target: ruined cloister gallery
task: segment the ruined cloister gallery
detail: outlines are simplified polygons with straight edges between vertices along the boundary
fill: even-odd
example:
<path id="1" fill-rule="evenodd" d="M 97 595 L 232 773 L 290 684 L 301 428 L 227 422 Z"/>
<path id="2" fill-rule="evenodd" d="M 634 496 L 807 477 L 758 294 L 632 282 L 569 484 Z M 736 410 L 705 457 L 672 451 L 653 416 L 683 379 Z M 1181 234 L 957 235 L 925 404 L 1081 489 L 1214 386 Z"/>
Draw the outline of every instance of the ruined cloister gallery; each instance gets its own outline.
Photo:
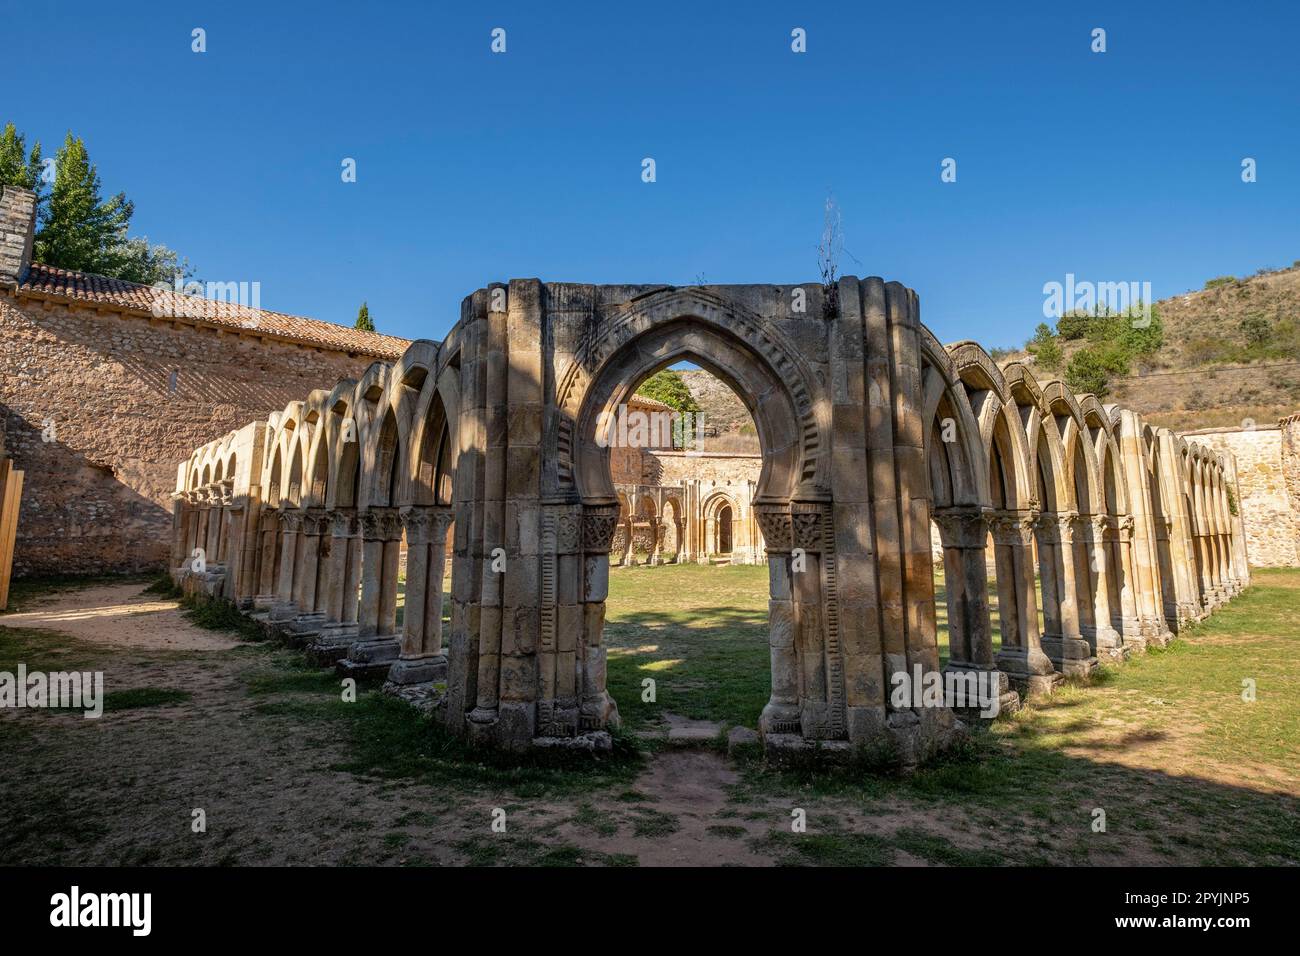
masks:
<path id="1" fill-rule="evenodd" d="M 607 692 L 603 621 L 620 500 L 598 427 L 654 371 L 687 360 L 732 386 L 750 411 L 761 443 L 762 467 L 752 493 L 752 558 L 769 567 L 771 694 L 759 724 L 767 750 L 889 744 L 913 760 L 947 744 L 963 726 L 947 707 L 897 707 L 890 701 L 891 674 L 940 669 L 930 531 L 933 519 L 943 542 L 951 671 L 993 674 L 1008 699 L 1049 692 L 1057 681 L 1165 642 L 1245 587 L 1248 577 L 1233 458 L 1146 424 L 1133 412 L 1034 377 L 1018 363 L 1000 369 L 976 343 L 942 346 L 920 322 L 917 296 L 898 283 L 844 278 L 830 306 L 820 286 L 597 286 L 518 280 L 474 292 L 445 342 L 415 341 L 395 364 L 381 363 L 195 450 L 178 470 L 172 567 L 187 590 L 224 598 L 302 639 L 347 672 L 386 672 L 388 689 L 428 705 L 450 730 L 495 746 L 606 747 L 619 710 Z M 447 533 L 451 532 L 451 618 L 444 634 L 442 600 Z M 995 654 L 987 581 L 994 566 L 1001 647 Z M 398 633 L 399 548 L 406 541 L 404 612 Z"/>

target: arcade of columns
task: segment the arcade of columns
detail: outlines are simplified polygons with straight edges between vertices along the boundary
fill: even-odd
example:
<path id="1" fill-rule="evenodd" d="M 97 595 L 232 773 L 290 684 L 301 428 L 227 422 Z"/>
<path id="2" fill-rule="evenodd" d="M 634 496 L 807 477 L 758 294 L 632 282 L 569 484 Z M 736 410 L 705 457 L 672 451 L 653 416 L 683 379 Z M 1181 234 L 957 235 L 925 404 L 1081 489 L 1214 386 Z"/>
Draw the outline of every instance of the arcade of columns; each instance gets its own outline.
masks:
<path id="1" fill-rule="evenodd" d="M 1054 381 L 1040 383 L 1023 364 L 1000 368 L 973 342 L 943 347 L 921 323 L 916 295 L 898 283 L 848 277 L 829 306 L 821 286 L 596 286 L 516 280 L 474 292 L 445 342 L 417 341 L 404 354 L 197 449 L 178 469 L 173 566 L 185 589 L 231 601 L 349 673 L 384 673 L 389 690 L 428 704 L 451 731 L 496 746 L 606 747 L 619 713 L 606 689 L 603 629 L 611 550 L 623 506 L 595 428 L 648 374 L 679 361 L 694 361 L 728 383 L 748 406 L 759 435 L 764 461 L 749 504 L 756 533 L 735 542 L 768 566 L 771 694 L 759 725 L 769 751 L 888 742 L 912 759 L 948 745 L 962 725 L 947 707 L 895 706 L 889 694 L 892 673 L 940 670 L 930 544 L 932 518 L 942 538 L 950 640 L 948 671 L 997 676 L 1011 696 L 1049 692 L 1055 682 L 1168 640 L 1239 592 L 1249 581 L 1233 460 Z M 991 538 L 1002 645 L 993 646 L 986 549 Z M 442 616 L 448 532 L 452 540 L 449 625 Z M 406 541 L 404 612 L 398 627 L 400 550 Z"/>

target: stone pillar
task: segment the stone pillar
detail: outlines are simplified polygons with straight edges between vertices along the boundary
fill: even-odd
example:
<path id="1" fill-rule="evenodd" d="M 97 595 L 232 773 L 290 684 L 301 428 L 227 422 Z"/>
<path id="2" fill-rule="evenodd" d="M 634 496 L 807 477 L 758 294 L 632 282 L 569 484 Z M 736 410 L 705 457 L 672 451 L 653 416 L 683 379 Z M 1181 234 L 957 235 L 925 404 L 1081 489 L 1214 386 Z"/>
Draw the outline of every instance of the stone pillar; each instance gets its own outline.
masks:
<path id="1" fill-rule="evenodd" d="M 1153 464 L 1161 487 L 1166 489 L 1165 514 L 1170 522 L 1168 533 L 1170 574 L 1170 581 L 1162 583 L 1173 590 L 1174 621 L 1172 626 L 1179 629 L 1199 619 L 1202 614 L 1199 601 L 1194 544 L 1185 501 L 1186 495 L 1184 475 L 1178 465 L 1179 453 L 1174 433 L 1168 429 L 1158 429 L 1157 434 L 1157 458 Z"/>
<path id="2" fill-rule="evenodd" d="M 318 597 L 317 590 L 320 577 L 319 563 L 322 547 L 322 534 L 327 529 L 328 517 L 322 508 L 305 509 L 297 557 L 298 568 L 295 575 L 294 590 L 294 601 L 300 612 L 296 623 L 299 633 L 316 632 L 326 619 L 323 611 L 317 611 Z"/>
<path id="3" fill-rule="evenodd" d="M 1088 547 L 1089 561 L 1094 574 L 1093 633 L 1095 652 L 1099 659 L 1116 661 L 1124 659 L 1123 641 L 1121 635 L 1114 627 L 1110 588 L 1113 558 L 1110 537 L 1115 521 L 1105 514 L 1094 514 L 1083 530 L 1089 537 Z"/>
<path id="4" fill-rule="evenodd" d="M 649 518 L 651 547 L 648 562 L 649 566 L 658 566 L 663 563 L 660 553 L 662 530 L 662 522 L 659 517 Z"/>
<path id="5" fill-rule="evenodd" d="M 453 519 L 450 508 L 412 506 L 401 508 L 401 518 L 405 527 L 408 549 L 405 607 L 400 655 L 389 671 L 388 684 L 394 686 L 429 685 L 446 678 L 447 662 L 443 649 L 442 632 L 443 583 L 447 533 Z"/>
<path id="6" fill-rule="evenodd" d="M 764 529 L 768 550 L 769 586 L 769 645 L 772 680 L 771 695 L 760 716 L 759 725 L 763 736 L 801 734 L 800 674 L 795 647 L 797 625 L 792 585 L 791 553 L 793 546 L 793 535 L 790 515 L 782 509 L 757 510 L 757 516 Z M 798 573 L 807 576 L 807 554 L 802 556 L 805 563 Z"/>
<path id="7" fill-rule="evenodd" d="M 1096 667 L 1097 661 L 1087 640 L 1083 638 L 1079 628 L 1074 540 L 1074 526 L 1077 512 L 1043 513 L 1038 522 L 1040 561 L 1044 567 L 1043 602 L 1049 633 L 1042 638 L 1042 648 L 1059 671 L 1067 676 L 1085 676 Z M 1052 573 L 1050 600 L 1055 603 L 1056 613 L 1055 618 L 1047 614 L 1049 591 L 1047 570 L 1050 566 Z"/>
<path id="8" fill-rule="evenodd" d="M 1121 609 L 1121 631 L 1123 644 L 1132 654 L 1146 651 L 1146 638 L 1138 610 L 1135 588 L 1137 581 L 1133 555 L 1133 537 L 1134 521 L 1132 515 L 1122 515 L 1116 521 L 1116 535 L 1122 573 L 1119 590 Z"/>
<path id="9" fill-rule="evenodd" d="M 264 509 L 259 521 L 260 525 L 260 552 L 256 593 L 254 597 L 254 608 L 260 611 L 269 611 L 275 602 L 275 591 L 277 580 L 275 569 L 280 549 L 279 540 L 281 534 L 280 511 L 269 509 Z"/>
<path id="10" fill-rule="evenodd" d="M 400 653 L 400 639 L 395 633 L 395 615 L 398 563 L 402 526 L 396 509 L 388 507 L 373 507 L 359 513 L 363 552 L 357 641 L 350 646 L 347 658 L 339 662 L 339 672 L 350 675 L 386 673 Z"/>
<path id="11" fill-rule="evenodd" d="M 1037 517 L 1031 510 L 996 512 L 991 523 L 994 539 L 1002 642 L 997 657 L 998 667 L 1026 698 L 1049 694 L 1062 678 L 1042 649 L 1035 584 L 1036 578 L 1033 556 L 1034 527 Z"/>
<path id="12" fill-rule="evenodd" d="M 358 615 L 361 562 L 358 519 L 355 509 L 343 508 L 325 512 L 330 535 L 322 582 L 322 593 L 318 595 L 317 608 L 324 614 L 326 621 L 321 627 L 311 648 L 312 655 L 322 663 L 336 662 L 359 637 Z"/>
<path id="13" fill-rule="evenodd" d="M 293 599 L 295 573 L 297 562 L 298 545 L 302 524 L 303 512 L 297 509 L 285 509 L 278 513 L 281 531 L 279 566 L 279 575 L 275 591 L 275 601 L 271 608 L 271 620 L 276 621 L 288 620 L 297 614 L 298 608 Z"/>

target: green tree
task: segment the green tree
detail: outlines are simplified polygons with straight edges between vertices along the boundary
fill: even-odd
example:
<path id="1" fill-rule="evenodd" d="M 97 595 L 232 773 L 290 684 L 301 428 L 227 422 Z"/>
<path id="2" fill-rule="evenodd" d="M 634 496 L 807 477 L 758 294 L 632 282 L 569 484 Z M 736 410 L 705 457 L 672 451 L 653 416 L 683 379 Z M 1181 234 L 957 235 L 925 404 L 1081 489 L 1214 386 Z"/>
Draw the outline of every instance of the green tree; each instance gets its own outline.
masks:
<path id="1" fill-rule="evenodd" d="M 1061 316 L 1056 325 L 1056 332 L 1063 340 L 1070 341 L 1084 338 L 1095 317 L 1082 310 L 1073 310 Z"/>
<path id="2" fill-rule="evenodd" d="M 1035 334 L 1026 344 L 1026 350 L 1034 357 L 1036 364 L 1045 369 L 1054 372 L 1059 370 L 1064 359 L 1063 352 L 1050 326 L 1045 323 L 1039 323 L 1036 329 Z"/>
<path id="3" fill-rule="evenodd" d="M 1104 345 L 1090 345 L 1076 352 L 1069 362 L 1066 371 L 1065 380 L 1070 387 L 1080 393 L 1091 393 L 1100 398 L 1108 394 L 1110 381 L 1114 377 L 1127 375 L 1129 371 L 1128 355 L 1123 348 L 1117 344 Z"/>
<path id="4" fill-rule="evenodd" d="M 24 137 L 18 133 L 14 124 L 8 123 L 0 135 L 0 188 L 11 186 L 33 191 L 39 192 L 41 163 L 41 148 L 39 142 L 34 145 L 28 154 Z"/>
<path id="5" fill-rule="evenodd" d="M 1163 344 L 1163 325 L 1155 304 L 1151 305 L 1149 315 L 1144 315 L 1144 305 L 1139 301 L 1127 312 L 1117 338 L 1118 342 L 1130 356 L 1145 357 L 1155 354 Z"/>
<path id="6" fill-rule="evenodd" d="M 91 163 L 83 141 L 68 133 L 54 160 L 54 180 L 47 194 L 43 190 L 41 149 L 38 142 L 24 160 L 25 140 L 10 123 L 0 135 L 0 185 L 15 185 L 35 191 L 38 197 L 38 230 L 35 238 L 34 259 L 46 264 L 74 271 L 83 271 L 143 284 L 173 281 L 178 272 L 184 280 L 192 275 L 192 269 L 176 252 L 161 244 L 151 245 L 145 237 L 128 237 L 129 223 L 135 207 L 121 192 L 104 201 L 96 167 Z"/>
<path id="7" fill-rule="evenodd" d="M 116 277 L 123 258 L 120 249 L 127 240 L 126 234 L 134 207 L 121 192 L 105 201 L 101 197 L 101 185 L 96 167 L 90 161 L 84 143 L 69 132 L 55 159 L 55 177 L 36 238 L 35 258 L 42 262 L 66 269 Z"/>
<path id="8" fill-rule="evenodd" d="M 698 412 L 700 408 L 680 372 L 669 369 L 663 369 L 646 379 L 637 390 L 637 394 L 662 402 L 679 412 Z"/>
<path id="9" fill-rule="evenodd" d="M 358 313 L 354 326 L 355 329 L 375 333 L 376 329 L 370 315 L 367 303 L 363 301 Z"/>

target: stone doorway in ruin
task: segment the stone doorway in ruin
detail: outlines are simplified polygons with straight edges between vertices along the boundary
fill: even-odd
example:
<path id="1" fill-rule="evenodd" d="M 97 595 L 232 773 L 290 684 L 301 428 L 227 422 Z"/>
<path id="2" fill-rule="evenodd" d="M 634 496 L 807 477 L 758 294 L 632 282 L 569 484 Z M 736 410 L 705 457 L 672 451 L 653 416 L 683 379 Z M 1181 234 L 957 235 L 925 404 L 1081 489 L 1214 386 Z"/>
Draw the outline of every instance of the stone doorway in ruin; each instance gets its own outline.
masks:
<path id="1" fill-rule="evenodd" d="M 811 605 L 821 603 L 819 574 L 799 575 L 801 582 L 791 580 L 791 510 L 817 511 L 818 503 L 797 501 L 805 430 L 791 383 L 747 343 L 702 320 L 685 317 L 645 331 L 608 356 L 571 408 L 576 427 L 574 482 L 582 504 L 585 528 L 598 516 L 609 516 L 611 537 L 620 502 L 610 466 L 611 449 L 596 441 L 597 429 L 630 400 L 639 386 L 656 371 L 683 363 L 695 364 L 728 386 L 746 408 L 757 433 L 762 463 L 752 496 L 756 545 L 761 548 L 768 567 L 768 646 L 770 662 L 770 695 L 757 721 L 766 734 L 799 734 L 820 715 L 801 715 L 797 676 L 799 669 L 794 625 L 796 593 Z M 594 561 L 589 551 L 585 564 L 587 605 L 586 620 L 600 630 L 586 635 L 589 648 L 602 644 L 610 566 L 607 554 Z M 602 701 L 583 700 L 582 726 L 592 729 L 617 721 L 617 706 L 605 691 L 602 665 L 588 690 L 600 689 Z M 712 538 L 700 533 L 702 550 L 731 551 L 736 541 L 736 512 L 729 504 L 713 515 Z M 541 725 L 548 703 L 541 700 Z M 598 655 L 603 665 L 604 646 Z"/>

